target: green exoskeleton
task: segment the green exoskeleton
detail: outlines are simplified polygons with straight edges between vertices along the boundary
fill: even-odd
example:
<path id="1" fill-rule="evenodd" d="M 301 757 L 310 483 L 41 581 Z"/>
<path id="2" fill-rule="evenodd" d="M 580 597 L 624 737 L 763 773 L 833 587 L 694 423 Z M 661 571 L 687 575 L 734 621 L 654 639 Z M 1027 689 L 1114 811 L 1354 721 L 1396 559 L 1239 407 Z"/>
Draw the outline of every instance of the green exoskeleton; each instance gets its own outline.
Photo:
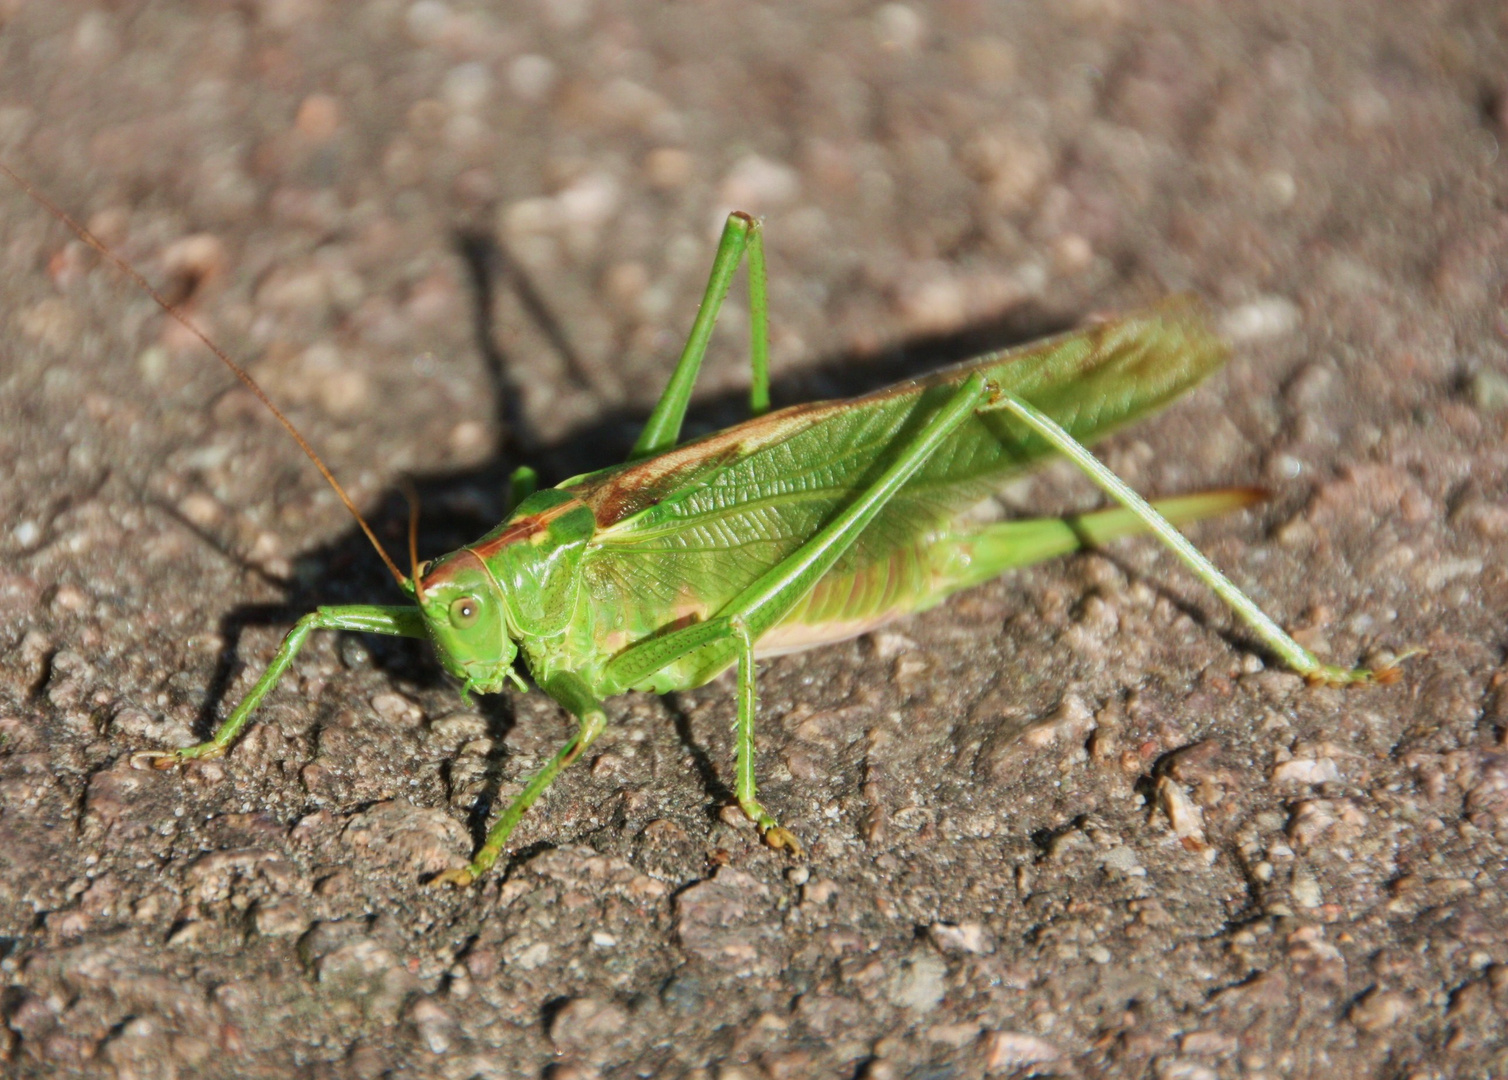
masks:
<path id="1" fill-rule="evenodd" d="M 501 814 L 468 867 L 441 877 L 465 885 L 494 866 L 519 820 L 564 767 L 579 757 L 607 727 L 603 700 L 632 689 L 664 693 L 698 686 L 737 666 L 736 798 L 770 845 L 799 854 L 799 845 L 757 799 L 754 763 L 757 659 L 853 637 L 1018 566 L 1139 531 L 1153 531 L 1234 608 L 1272 652 L 1310 680 L 1340 684 L 1389 675 L 1325 665 L 1281 630 L 1179 534 L 1170 522 L 1191 520 L 1252 502 L 1249 490 L 1217 491 L 1148 505 L 1082 446 L 1172 400 L 1220 366 L 1226 354 L 1191 301 L 1181 300 L 1025 347 L 997 353 L 855 399 L 808 404 L 768 413 L 767 314 L 760 224 L 736 212 L 727 220 L 702 305 L 674 373 L 626 463 L 537 490 L 527 469 L 515 474 L 515 505 L 507 520 L 473 543 L 403 574 L 372 538 L 410 604 L 321 607 L 296 623 L 262 677 L 207 742 L 183 749 L 139 753 L 135 763 L 163 768 L 224 754 L 314 630 L 344 630 L 428 639 L 465 691 L 489 694 L 524 682 L 520 670 L 579 720 L 576 731 Z M 747 256 L 755 419 L 682 445 L 678 435 L 720 305 Z M 981 524 L 967 513 L 1013 474 L 1055 452 L 1067 455 L 1122 506 L 1080 517 Z M 235 374 L 256 389 L 244 372 L 220 353 Z"/>

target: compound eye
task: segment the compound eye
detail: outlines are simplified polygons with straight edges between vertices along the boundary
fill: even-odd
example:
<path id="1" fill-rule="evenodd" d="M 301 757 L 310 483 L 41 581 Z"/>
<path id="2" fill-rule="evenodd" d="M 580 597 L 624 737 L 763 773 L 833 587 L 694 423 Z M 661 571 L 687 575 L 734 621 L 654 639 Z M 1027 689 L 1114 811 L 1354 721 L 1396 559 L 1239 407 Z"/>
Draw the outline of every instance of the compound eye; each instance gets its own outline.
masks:
<path id="1" fill-rule="evenodd" d="M 472 596 L 462 596 L 453 601 L 449 609 L 449 617 L 453 626 L 462 629 L 468 628 L 476 623 L 480 614 L 480 603 L 478 599 Z"/>

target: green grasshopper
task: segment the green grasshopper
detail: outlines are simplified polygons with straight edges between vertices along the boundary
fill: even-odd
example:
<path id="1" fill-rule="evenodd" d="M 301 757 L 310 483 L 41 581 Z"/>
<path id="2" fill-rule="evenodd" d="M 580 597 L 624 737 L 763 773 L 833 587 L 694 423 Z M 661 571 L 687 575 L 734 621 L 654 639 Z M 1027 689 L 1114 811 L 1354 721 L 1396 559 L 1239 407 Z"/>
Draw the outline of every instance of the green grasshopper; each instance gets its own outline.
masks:
<path id="1" fill-rule="evenodd" d="M 736 211 L 727 219 L 698 316 L 673 374 L 626 462 L 540 490 L 527 468 L 514 473 L 512 511 L 500 526 L 459 550 L 420 565 L 410 529 L 411 575 L 403 575 L 317 455 L 239 366 L 206 342 L 278 417 L 344 501 L 412 604 L 323 606 L 298 621 L 257 683 L 206 742 L 184 749 L 137 753 L 132 763 L 161 769 L 224 755 L 314 630 L 338 630 L 428 639 L 465 692 L 496 693 L 510 682 L 523 689 L 519 658 L 537 685 L 578 719 L 577 730 L 501 814 L 468 866 L 437 879 L 467 885 L 492 867 L 527 809 L 606 729 L 605 699 L 632 690 L 666 693 L 700 686 L 737 665 L 736 799 L 768 844 L 800 856 L 800 846 L 757 799 L 754 763 L 757 659 L 851 638 L 1013 568 L 1135 532 L 1152 531 L 1243 618 L 1271 651 L 1309 680 L 1337 685 L 1392 677 L 1392 667 L 1375 673 L 1324 664 L 1284 632 L 1183 537 L 1172 525 L 1248 504 L 1258 496 L 1248 490 L 1217 491 L 1148 504 L 1082 446 L 1172 400 L 1219 367 L 1227 355 L 1192 301 L 1182 299 L 1035 344 L 986 356 L 852 400 L 818 402 L 770 412 L 764 252 L 759 221 Z M 683 444 L 677 442 L 700 365 L 736 269 L 747 256 L 754 419 Z M 1012 475 L 1055 452 L 1068 457 L 1123 507 L 1077 517 L 980 524 L 964 515 Z M 140 276 L 57 208 L 31 193 L 181 319 Z"/>

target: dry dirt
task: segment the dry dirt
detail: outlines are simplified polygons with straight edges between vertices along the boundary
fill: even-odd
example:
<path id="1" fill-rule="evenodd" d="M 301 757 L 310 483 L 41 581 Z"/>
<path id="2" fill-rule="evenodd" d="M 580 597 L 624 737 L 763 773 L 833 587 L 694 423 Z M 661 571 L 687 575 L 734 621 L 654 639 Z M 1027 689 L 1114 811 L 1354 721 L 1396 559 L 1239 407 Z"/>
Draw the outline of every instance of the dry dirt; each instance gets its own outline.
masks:
<path id="1" fill-rule="evenodd" d="M 1503 613 L 1508 606 L 1506 23 L 1499 3 L 1067 1 L 1053 4 L 601 0 L 174 3 L 0 0 L 0 157 L 93 227 L 251 367 L 401 548 L 403 476 L 422 490 L 429 555 L 481 532 L 499 512 L 504 475 L 527 457 L 556 479 L 620 455 L 668 370 L 704 279 L 719 217 L 736 205 L 768 220 L 778 401 L 844 393 L 1182 289 L 1206 296 L 1235 352 L 1230 366 L 1182 404 L 1106 444 L 1109 462 L 1149 493 L 1256 482 L 1272 491 L 1265 506 L 1191 530 L 1203 548 L 1311 646 L 1346 663 L 1421 646 L 1400 684 L 1343 691 L 1310 688 L 1278 668 L 1174 560 L 1145 540 L 1033 568 L 860 641 L 765 665 L 759 763 L 767 802 L 810 846 L 796 866 L 729 815 L 731 686 L 613 702 L 614 727 L 529 818 L 501 872 L 466 892 L 423 884 L 468 854 L 488 813 L 567 733 L 567 718 L 537 691 L 466 705 L 418 645 L 324 634 L 309 647 L 227 759 L 170 775 L 131 770 L 129 751 L 188 742 L 246 689 L 295 617 L 320 601 L 397 602 L 397 594 L 296 448 L 214 361 L 22 193 L 0 187 L 0 1069 L 17 1077 L 912 1077 L 1484 1077 L 1508 1074 L 1508 762 Z M 746 310 L 736 293 L 710 360 L 696 422 L 704 428 L 738 416 Z M 1049 511 L 1095 503 L 1088 485 L 1057 466 L 1007 492 L 1012 506 Z"/>

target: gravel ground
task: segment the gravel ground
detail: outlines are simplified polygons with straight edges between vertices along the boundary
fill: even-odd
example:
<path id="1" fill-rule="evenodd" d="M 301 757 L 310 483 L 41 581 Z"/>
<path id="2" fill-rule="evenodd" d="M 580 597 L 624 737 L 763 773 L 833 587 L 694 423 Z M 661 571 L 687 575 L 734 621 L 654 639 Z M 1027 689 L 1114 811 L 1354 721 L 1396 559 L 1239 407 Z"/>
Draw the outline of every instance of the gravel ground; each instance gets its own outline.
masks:
<path id="1" fill-rule="evenodd" d="M 1149 493 L 1258 482 L 1271 501 L 1192 531 L 1203 548 L 1306 643 L 1345 663 L 1421 646 L 1400 684 L 1336 692 L 1282 673 L 1168 555 L 1143 540 L 1014 574 L 860 641 L 766 664 L 759 762 L 767 803 L 811 848 L 793 865 L 730 814 L 732 686 L 613 702 L 614 728 L 528 819 L 502 871 L 466 892 L 422 884 L 467 856 L 487 815 L 568 731 L 567 718 L 537 691 L 466 704 L 417 645 L 327 635 L 312 643 L 228 758 L 171 775 L 131 770 L 129 751 L 188 742 L 257 676 L 292 619 L 318 601 L 396 602 L 391 584 L 289 440 L 205 352 L 14 188 L 0 190 L 0 1060 L 14 1077 L 916 1077 L 1482 1077 L 1508 1074 L 1508 747 L 1502 611 L 1508 606 L 1508 347 L 1505 21 L 1500 4 L 1089 0 L 1053 4 L 539 0 L 500 11 L 464 0 L 0 3 L 0 156 L 109 241 L 251 367 L 401 548 L 403 476 L 419 483 L 431 555 L 480 531 L 498 514 L 503 476 L 527 456 L 556 479 L 619 455 L 666 375 L 701 288 L 720 216 L 735 206 L 767 216 L 778 401 L 842 393 L 1184 289 L 1206 296 L 1235 351 L 1231 366 L 1182 404 L 1106 444 L 1108 461 Z M 735 301 L 714 344 L 696 422 L 706 428 L 738 416 L 746 311 Z M 1096 502 L 1087 484 L 1057 465 L 1005 493 L 1010 506 L 1049 512 Z"/>

